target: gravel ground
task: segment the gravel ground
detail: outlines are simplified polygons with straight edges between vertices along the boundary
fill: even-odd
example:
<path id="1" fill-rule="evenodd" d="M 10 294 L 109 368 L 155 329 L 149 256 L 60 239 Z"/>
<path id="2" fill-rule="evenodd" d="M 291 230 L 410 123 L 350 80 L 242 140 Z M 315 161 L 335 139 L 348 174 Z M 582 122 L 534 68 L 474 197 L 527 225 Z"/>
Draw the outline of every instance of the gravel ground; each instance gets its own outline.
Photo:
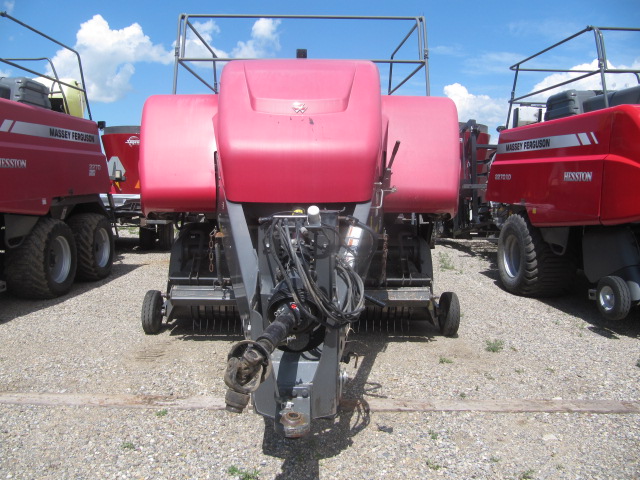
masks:
<path id="1" fill-rule="evenodd" d="M 509 407 L 498 413 L 434 411 L 392 413 L 358 409 L 316 424 L 311 436 L 297 441 L 276 437 L 257 414 L 234 415 L 210 409 L 116 408 L 85 406 L 10 404 L 0 402 L 0 479 L 207 479 L 383 479 L 640 479 L 640 414 L 546 413 L 509 413 Z M 494 243 L 483 240 L 441 241 L 433 253 L 437 292 L 456 291 L 463 314 L 458 338 L 444 338 L 429 329 L 412 336 L 361 332 L 350 337 L 360 358 L 346 367 L 352 379 L 346 392 L 349 398 L 459 402 L 506 401 L 506 405 L 532 399 L 624 401 L 640 401 L 640 314 L 637 309 L 625 323 L 604 324 L 594 304 L 586 299 L 587 284 L 579 280 L 572 295 L 552 300 L 525 299 L 509 295 L 498 286 Z M 139 251 L 130 243 L 121 241 L 112 276 L 97 284 L 76 284 L 67 298 L 29 303 L 0 293 L 0 393 L 141 395 L 173 397 L 224 397 L 222 378 L 227 351 L 238 338 L 179 329 L 145 337 L 138 320 L 143 295 L 149 289 L 165 290 L 169 254 Z M 497 352 L 487 351 L 487 342 L 503 347 Z"/>

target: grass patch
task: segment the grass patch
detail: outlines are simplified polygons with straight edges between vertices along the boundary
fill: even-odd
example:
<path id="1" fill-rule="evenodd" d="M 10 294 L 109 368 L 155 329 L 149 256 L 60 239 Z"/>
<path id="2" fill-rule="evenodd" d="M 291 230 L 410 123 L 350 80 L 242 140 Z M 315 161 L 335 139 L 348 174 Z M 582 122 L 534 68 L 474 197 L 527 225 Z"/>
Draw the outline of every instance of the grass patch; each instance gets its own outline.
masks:
<path id="1" fill-rule="evenodd" d="M 241 480 L 259 480 L 259 470 L 254 470 L 250 472 L 245 470 L 240 469 L 235 466 L 231 466 L 228 470 L 229 474 Z"/>
<path id="2" fill-rule="evenodd" d="M 453 270 L 456 268 L 455 267 L 451 258 L 450 255 L 443 252 L 439 252 L 438 257 L 439 265 L 442 270 Z"/>
<path id="3" fill-rule="evenodd" d="M 135 449 L 135 445 L 131 442 L 130 441 L 126 441 L 121 444 L 121 448 L 127 450 L 133 450 Z"/>
<path id="4" fill-rule="evenodd" d="M 442 467 L 442 466 L 430 460 L 427 460 L 426 463 L 429 468 L 436 471 L 441 469 Z"/>
<path id="5" fill-rule="evenodd" d="M 440 364 L 450 364 L 454 363 L 453 360 L 442 356 L 440 356 L 439 361 Z"/>
<path id="6" fill-rule="evenodd" d="M 157 417 L 163 417 L 167 415 L 168 414 L 168 410 L 166 409 L 162 409 L 156 412 L 156 414 Z"/>
<path id="7" fill-rule="evenodd" d="M 493 340 L 486 340 L 486 344 L 485 349 L 486 351 L 496 353 L 502 351 L 504 347 L 504 340 L 495 339 Z"/>
<path id="8" fill-rule="evenodd" d="M 534 479 L 535 471 L 531 469 L 529 469 L 521 474 L 519 477 L 520 480 L 530 480 Z"/>

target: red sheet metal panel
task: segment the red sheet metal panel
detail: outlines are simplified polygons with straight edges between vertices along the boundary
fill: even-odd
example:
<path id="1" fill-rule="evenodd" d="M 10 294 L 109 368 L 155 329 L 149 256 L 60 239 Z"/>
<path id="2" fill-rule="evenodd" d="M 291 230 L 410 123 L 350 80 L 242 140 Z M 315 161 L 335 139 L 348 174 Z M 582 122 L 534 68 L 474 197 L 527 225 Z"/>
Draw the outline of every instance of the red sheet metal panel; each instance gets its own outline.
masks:
<path id="1" fill-rule="evenodd" d="M 218 108 L 218 95 L 210 95 L 166 95 L 152 96 L 146 101 L 143 111 L 141 130 L 140 161 L 139 168 L 141 187 L 141 199 L 145 215 L 149 212 L 216 212 L 216 184 L 214 154 L 217 148 L 214 133 L 213 118 Z"/>
<path id="2" fill-rule="evenodd" d="M 447 213 L 455 216 L 458 203 L 461 169 L 457 111 L 454 103 L 449 98 L 431 97 L 382 96 L 383 115 L 388 121 L 388 130 L 386 134 L 386 144 L 387 158 L 390 158 L 395 142 L 400 141 L 400 146 L 392 167 L 391 185 L 397 188 L 396 192 L 385 196 L 384 207 L 385 212 L 410 213 Z"/>
<path id="3" fill-rule="evenodd" d="M 39 107 L 0 98 L 0 211 L 7 213 L 42 215 L 49 211 L 52 198 L 109 192 L 110 188 L 105 158 L 101 150 L 97 124 L 89 120 L 82 119 Z"/>
<path id="4" fill-rule="evenodd" d="M 226 65 L 222 74 L 219 110 L 216 127 L 223 183 L 227 200 L 237 202 L 300 203 L 362 202 L 371 199 L 374 181 L 379 174 L 381 150 L 380 86 L 378 70 L 372 62 L 297 59 L 293 60 L 235 61 Z"/>
<path id="5" fill-rule="evenodd" d="M 507 130 L 501 134 L 497 154 L 492 166 L 488 185 L 487 200 L 526 206 L 531 221 L 535 226 L 608 225 L 638 221 L 640 217 L 640 146 L 636 140 L 640 135 L 640 106 L 622 105 L 597 111 Z"/>

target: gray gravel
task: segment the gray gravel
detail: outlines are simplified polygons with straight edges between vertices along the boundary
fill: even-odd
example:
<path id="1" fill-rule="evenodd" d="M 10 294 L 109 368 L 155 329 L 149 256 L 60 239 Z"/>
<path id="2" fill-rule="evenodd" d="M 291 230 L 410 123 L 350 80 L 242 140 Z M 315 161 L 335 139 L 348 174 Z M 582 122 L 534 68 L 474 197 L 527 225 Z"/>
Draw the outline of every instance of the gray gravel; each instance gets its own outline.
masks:
<path id="1" fill-rule="evenodd" d="M 640 414 L 430 412 L 392 413 L 354 411 L 317 424 L 311 436 L 296 442 L 275 437 L 257 414 L 228 415 L 225 411 L 165 409 L 13 405 L 0 403 L 0 479 L 91 479 L 95 478 L 140 479 L 270 478 L 315 479 L 441 478 L 450 479 L 640 479 Z M 626 323 L 603 324 L 593 303 L 586 300 L 586 284 L 579 280 L 572 295 L 552 300 L 525 299 L 509 295 L 498 286 L 494 244 L 485 240 L 442 241 L 433 252 L 437 291 L 455 291 L 459 295 L 463 314 L 458 338 L 444 338 L 428 330 L 417 336 L 357 334 L 350 337 L 360 362 L 347 365 L 352 381 L 346 393 L 349 397 L 452 401 L 516 401 L 526 399 L 640 401 L 640 313 L 636 310 Z M 138 318 L 142 299 L 147 289 L 166 289 L 168 253 L 142 252 L 123 242 L 111 277 L 97 284 L 76 284 L 67 298 L 31 303 L 0 293 L 0 393 L 98 394 L 223 397 L 222 373 L 228 348 L 240 337 L 211 335 L 182 329 L 145 337 Z M 500 352 L 486 351 L 487 340 L 503 344 Z M 233 466 L 240 474 L 228 474 Z"/>

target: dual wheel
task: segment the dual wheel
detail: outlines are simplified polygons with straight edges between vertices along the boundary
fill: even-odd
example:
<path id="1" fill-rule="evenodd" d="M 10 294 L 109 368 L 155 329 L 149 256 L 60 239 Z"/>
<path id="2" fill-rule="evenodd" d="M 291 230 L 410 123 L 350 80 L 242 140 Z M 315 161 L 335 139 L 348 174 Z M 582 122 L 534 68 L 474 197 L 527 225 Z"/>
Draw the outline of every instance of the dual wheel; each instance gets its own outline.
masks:
<path id="1" fill-rule="evenodd" d="M 91 213 L 85 213 L 72 216 L 67 223 L 56 219 L 45 217 L 40 218 L 20 246 L 6 251 L 6 272 L 8 289 L 15 295 L 23 298 L 42 299 L 53 298 L 68 293 L 75 279 L 86 280 L 98 280 L 107 276 L 110 272 L 113 260 L 113 236 L 110 223 L 104 215 Z"/>

